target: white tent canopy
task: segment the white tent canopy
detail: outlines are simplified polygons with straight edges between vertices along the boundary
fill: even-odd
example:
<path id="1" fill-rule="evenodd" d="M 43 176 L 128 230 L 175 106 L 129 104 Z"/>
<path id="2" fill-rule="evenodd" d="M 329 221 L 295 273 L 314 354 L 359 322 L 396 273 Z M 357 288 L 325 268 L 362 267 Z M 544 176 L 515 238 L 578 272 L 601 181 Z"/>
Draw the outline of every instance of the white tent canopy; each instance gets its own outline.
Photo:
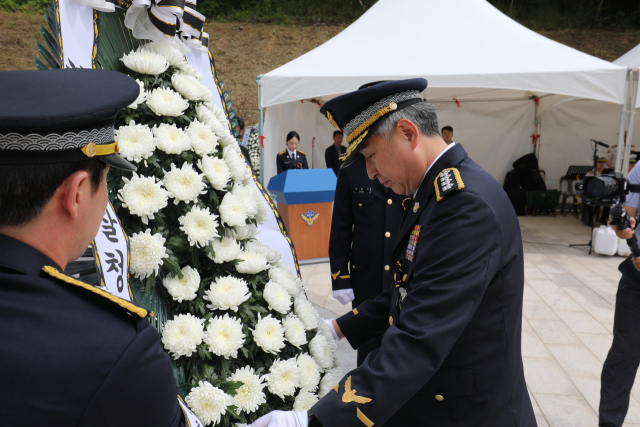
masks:
<path id="1" fill-rule="evenodd" d="M 640 68 L 640 44 L 639 44 L 628 52 L 613 62 L 614 64 L 631 68 Z M 637 96 L 635 108 L 640 108 L 640 96 Z M 640 86 L 639 89 L 640 92 Z"/>
<path id="2" fill-rule="evenodd" d="M 596 100 L 616 104 L 624 103 L 626 68 L 593 57 L 548 39 L 516 23 L 484 0 L 380 0 L 357 21 L 323 45 L 263 76 L 259 82 L 260 107 L 266 109 L 264 133 L 266 140 L 264 158 L 265 179 L 275 175 L 275 156 L 284 146 L 285 134 L 294 128 L 301 134 L 301 150 L 312 148 L 313 167 L 324 167 L 323 149 L 330 145 L 332 128 L 318 113 L 318 104 L 299 101 L 312 99 L 322 102 L 352 90 L 365 83 L 379 80 L 425 77 L 430 84 L 423 96 L 438 106 L 440 124 L 454 126 L 454 140 L 463 143 L 469 154 L 500 181 L 515 159 L 531 151 L 531 137 L 534 120 L 548 107 L 567 97 Z M 552 172 L 557 179 L 567 168 L 564 159 L 558 167 Z M 530 98 L 543 97 L 538 106 Z"/>

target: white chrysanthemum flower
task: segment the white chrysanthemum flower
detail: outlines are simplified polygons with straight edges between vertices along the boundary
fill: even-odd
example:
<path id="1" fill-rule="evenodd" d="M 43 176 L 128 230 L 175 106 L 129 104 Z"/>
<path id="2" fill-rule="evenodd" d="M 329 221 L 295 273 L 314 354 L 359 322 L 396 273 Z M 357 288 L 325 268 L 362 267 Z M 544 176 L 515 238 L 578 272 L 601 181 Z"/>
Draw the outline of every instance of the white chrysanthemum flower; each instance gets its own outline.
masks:
<path id="1" fill-rule="evenodd" d="M 237 226 L 233 228 L 229 228 L 224 231 L 228 237 L 232 237 L 237 240 L 245 240 L 254 238 L 259 232 L 258 228 L 253 224 L 249 224 L 242 226 Z"/>
<path id="2" fill-rule="evenodd" d="M 184 300 L 190 301 L 196 298 L 200 283 L 200 276 L 197 270 L 189 266 L 186 266 L 181 269 L 183 276 L 182 280 L 178 276 L 170 275 L 163 279 L 163 284 L 174 300 L 180 303 Z"/>
<path id="3" fill-rule="evenodd" d="M 212 244 L 213 251 L 215 256 L 212 258 L 209 254 L 208 257 L 218 264 L 235 260 L 241 252 L 241 248 L 239 243 L 233 238 L 227 237 L 223 237 L 222 240 L 214 240 Z"/>
<path id="4" fill-rule="evenodd" d="M 340 368 L 333 368 L 325 373 L 320 382 L 319 392 L 318 394 L 320 398 L 324 397 L 328 393 L 339 383 L 343 376 L 342 369 Z"/>
<path id="5" fill-rule="evenodd" d="M 208 179 L 212 187 L 217 190 L 224 190 L 226 187 L 231 177 L 229 169 L 224 159 L 220 159 L 215 157 L 210 157 L 206 156 L 199 160 L 198 161 L 198 167 Z"/>
<path id="6" fill-rule="evenodd" d="M 171 89 L 162 87 L 163 88 L 157 88 L 147 95 L 147 103 L 150 108 L 156 115 L 161 116 L 177 117 L 182 115 L 189 105 L 188 101 L 182 98 L 180 94 Z"/>
<path id="7" fill-rule="evenodd" d="M 258 208 L 258 212 L 255 217 L 257 224 L 264 224 L 268 220 L 269 210 L 266 201 L 264 197 L 260 191 L 255 191 L 254 194 L 256 204 Z"/>
<path id="8" fill-rule="evenodd" d="M 185 58 L 178 48 L 173 44 L 160 44 L 156 42 L 151 42 L 142 46 L 142 49 L 160 54 L 166 58 L 170 65 L 174 66 L 178 66 L 186 64 Z"/>
<path id="9" fill-rule="evenodd" d="M 242 197 L 230 193 L 226 193 L 219 207 L 220 217 L 221 221 L 229 226 L 243 226 L 246 224 L 247 216 Z"/>
<path id="10" fill-rule="evenodd" d="M 231 310 L 237 313 L 238 306 L 247 300 L 251 297 L 248 286 L 246 281 L 232 276 L 218 277 L 215 281 L 211 283 L 209 290 L 205 291 L 204 299 L 211 303 L 206 306 L 213 310 Z"/>
<path id="11" fill-rule="evenodd" d="M 139 47 L 136 51 L 132 51 L 120 59 L 127 68 L 137 73 L 151 75 L 158 75 L 166 71 L 169 66 L 167 59 L 162 55 Z"/>
<path id="12" fill-rule="evenodd" d="M 175 360 L 182 356 L 191 356 L 196 350 L 197 345 L 201 344 L 204 334 L 203 326 L 204 320 L 189 314 L 179 314 L 172 320 L 166 322 L 163 329 L 162 340 L 163 345 L 172 355 Z"/>
<path id="13" fill-rule="evenodd" d="M 233 399 L 233 403 L 237 408 L 238 415 L 242 411 L 249 413 L 256 411 L 260 405 L 266 403 L 266 397 L 263 391 L 265 386 L 264 381 L 264 377 L 260 377 L 254 373 L 254 369 L 250 366 L 246 366 L 237 370 L 226 380 L 231 381 L 242 382 L 243 384 L 237 391 Z"/>
<path id="14" fill-rule="evenodd" d="M 226 115 L 225 111 L 217 105 L 211 102 L 205 102 L 204 104 L 208 109 L 212 111 L 220 123 L 226 128 L 229 122 Z"/>
<path id="15" fill-rule="evenodd" d="M 317 313 L 309 301 L 303 296 L 299 296 L 295 298 L 294 305 L 294 312 L 300 319 L 304 325 L 306 330 L 310 330 L 318 328 L 318 315 Z"/>
<path id="16" fill-rule="evenodd" d="M 222 136 L 226 132 L 228 135 L 228 129 L 225 128 L 212 111 L 203 104 L 196 105 L 196 112 L 198 120 L 202 122 L 211 127 L 211 128 L 218 136 Z"/>
<path id="17" fill-rule="evenodd" d="M 153 133 L 157 140 L 157 148 L 168 154 L 178 154 L 191 149 L 191 142 L 189 136 L 181 129 L 174 124 L 170 125 L 164 123 L 152 129 Z"/>
<path id="18" fill-rule="evenodd" d="M 228 406 L 232 405 L 233 398 L 222 390 L 212 385 L 206 381 L 199 381 L 199 386 L 193 388 L 189 394 L 185 399 L 186 403 L 204 425 L 212 424 L 215 425 L 219 423 L 222 415 L 226 412 Z"/>
<path id="19" fill-rule="evenodd" d="M 319 399 L 317 395 L 303 388 L 295 398 L 294 404 L 292 409 L 297 412 L 306 411 L 310 409 L 317 403 Z"/>
<path id="20" fill-rule="evenodd" d="M 169 256 L 166 252 L 165 244 L 166 240 L 158 233 L 151 235 L 151 230 L 147 229 L 144 233 L 140 232 L 135 234 L 130 237 L 130 248 L 131 256 L 130 271 L 137 279 L 144 279 L 154 274 L 158 273 L 159 267 L 162 263 L 163 258 L 168 258 Z"/>
<path id="21" fill-rule="evenodd" d="M 330 369 L 333 365 L 333 353 L 325 337 L 319 334 L 310 341 L 309 346 L 309 350 L 311 354 L 321 368 L 326 369 Z"/>
<path id="22" fill-rule="evenodd" d="M 312 391 L 317 390 L 320 380 L 321 367 L 316 362 L 308 353 L 303 353 L 297 356 L 297 361 L 300 378 L 300 387 Z"/>
<path id="23" fill-rule="evenodd" d="M 247 166 L 246 164 L 240 156 L 231 146 L 226 146 L 223 151 L 223 157 L 225 161 L 226 161 L 234 181 L 241 183 L 244 178 L 245 170 Z M 223 140 L 221 138 L 220 142 Z"/>
<path id="24" fill-rule="evenodd" d="M 273 281 L 269 281 L 265 286 L 263 293 L 263 298 L 268 304 L 269 308 L 282 314 L 286 314 L 290 309 L 292 302 L 291 297 L 285 288 Z"/>
<path id="25" fill-rule="evenodd" d="M 218 138 L 208 125 L 206 125 L 195 119 L 189 126 L 186 131 L 191 141 L 191 145 L 194 151 L 200 156 L 205 156 L 209 154 L 214 153 L 218 145 Z"/>
<path id="26" fill-rule="evenodd" d="M 267 269 L 268 268 L 266 256 L 253 252 L 249 252 L 245 251 L 240 253 L 236 258 L 243 261 L 234 266 L 239 273 L 248 274 L 256 274 Z"/>
<path id="27" fill-rule="evenodd" d="M 115 140 L 118 142 L 119 154 L 129 161 L 139 162 L 150 157 L 153 153 L 156 147 L 156 140 L 150 128 L 147 125 L 137 124 L 132 120 L 128 125 L 122 126 L 115 131 Z"/>
<path id="28" fill-rule="evenodd" d="M 123 202 L 122 206 L 128 209 L 131 214 L 139 216 L 144 224 L 148 224 L 148 219 L 154 219 L 154 214 L 167 206 L 168 200 L 168 192 L 162 187 L 161 183 L 156 182 L 156 178 L 152 176 L 146 177 L 140 177 L 134 171 L 130 180 L 125 177 L 121 178 L 126 184 L 119 190 L 118 198 Z"/>
<path id="29" fill-rule="evenodd" d="M 232 190 L 232 194 L 239 196 L 242 198 L 246 213 L 248 217 L 253 219 L 258 212 L 258 207 L 256 203 L 252 192 L 253 188 L 244 186 L 236 183 Z"/>
<path id="30" fill-rule="evenodd" d="M 270 392 L 278 396 L 284 400 L 285 396 L 290 396 L 294 395 L 300 381 L 296 358 L 291 358 L 287 360 L 277 360 L 273 362 L 266 377 L 267 385 Z"/>
<path id="31" fill-rule="evenodd" d="M 200 100 L 203 95 L 203 85 L 196 78 L 189 75 L 180 73 L 176 73 L 171 76 L 171 81 L 173 86 L 175 90 L 188 100 L 192 101 L 196 101 Z"/>
<path id="32" fill-rule="evenodd" d="M 274 264 L 281 260 L 282 256 L 278 251 L 262 244 L 258 240 L 254 240 L 248 241 L 245 245 L 245 250 L 263 254 L 267 259 L 267 263 Z"/>
<path id="33" fill-rule="evenodd" d="M 263 319 L 259 312 L 258 315 L 259 319 L 255 327 L 252 331 L 253 338 L 257 345 L 261 347 L 265 352 L 274 354 L 279 352 L 285 345 L 284 340 L 284 332 L 279 320 L 273 318 L 269 315 Z"/>
<path id="34" fill-rule="evenodd" d="M 165 187 L 169 193 L 170 197 L 174 198 L 174 204 L 178 204 L 181 200 L 186 203 L 192 202 L 195 203 L 198 199 L 198 195 L 206 194 L 206 185 L 203 180 L 203 174 L 198 174 L 192 167 L 192 165 L 185 162 L 181 168 L 176 168 L 175 164 L 171 164 L 171 170 L 165 173 L 163 181 Z"/>
<path id="35" fill-rule="evenodd" d="M 300 293 L 300 289 L 296 282 L 298 278 L 288 267 L 284 266 L 279 266 L 277 267 L 272 267 L 268 272 L 270 280 L 272 280 L 278 283 L 287 289 L 290 295 L 296 296 Z M 312 327 L 307 329 L 313 329 Z"/>
<path id="36" fill-rule="evenodd" d="M 230 149 L 237 153 L 235 147 L 237 147 L 237 141 L 234 136 L 231 135 L 226 128 L 225 128 L 223 133 L 219 135 L 219 142 L 222 147 L 231 147 Z"/>
<path id="37" fill-rule="evenodd" d="M 242 185 L 253 188 L 252 186 L 254 182 L 254 179 L 251 170 L 248 168 L 246 168 L 245 171 L 245 176 L 242 182 Z"/>
<path id="38" fill-rule="evenodd" d="M 137 79 L 136 78 L 136 82 L 139 84 L 140 90 L 139 94 L 138 96 L 134 102 L 128 106 L 128 108 L 135 109 L 137 109 L 137 106 L 145 102 L 147 98 L 144 83 Z"/>
<path id="39" fill-rule="evenodd" d="M 204 341 L 209 347 L 209 351 L 214 354 L 228 359 L 237 357 L 237 352 L 244 344 L 245 337 L 241 320 L 226 314 L 223 316 L 216 316 L 209 321 L 204 337 Z"/>
<path id="40" fill-rule="evenodd" d="M 219 225 L 217 220 L 218 216 L 209 212 L 209 208 L 202 209 L 197 206 L 193 206 L 190 212 L 179 218 L 180 228 L 187 236 L 191 246 L 204 247 L 216 237 L 219 237 L 217 230 L 218 225 Z"/>
<path id="41" fill-rule="evenodd" d="M 335 340 L 332 335 L 328 325 L 323 321 L 319 321 L 318 324 L 318 333 L 322 335 L 326 340 L 333 353 L 337 353 L 337 344 Z"/>
<path id="42" fill-rule="evenodd" d="M 306 331 L 304 326 L 300 319 L 296 316 L 290 313 L 286 318 L 282 320 L 284 331 L 285 339 L 291 344 L 298 348 L 308 342 L 306 336 Z"/>
<path id="43" fill-rule="evenodd" d="M 176 65 L 182 72 L 183 73 L 191 76 L 196 78 L 199 82 L 203 79 L 203 75 L 200 73 L 194 68 L 187 63 L 186 62 L 182 62 L 182 63 Z"/>

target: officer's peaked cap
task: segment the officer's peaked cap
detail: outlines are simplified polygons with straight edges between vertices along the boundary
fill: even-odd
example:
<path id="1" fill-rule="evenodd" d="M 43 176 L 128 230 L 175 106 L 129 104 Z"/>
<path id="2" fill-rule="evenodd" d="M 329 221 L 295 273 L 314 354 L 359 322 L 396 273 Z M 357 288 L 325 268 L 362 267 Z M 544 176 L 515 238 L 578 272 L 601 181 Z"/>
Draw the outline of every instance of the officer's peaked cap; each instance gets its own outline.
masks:
<path id="1" fill-rule="evenodd" d="M 344 157 L 342 167 L 347 167 L 360 155 L 358 150 L 381 123 L 386 115 L 422 101 L 421 93 L 427 86 L 427 81 L 423 78 L 416 78 L 403 80 L 375 82 L 363 85 L 356 91 L 339 96 L 325 103 L 320 110 L 330 123 L 343 133 L 349 145 Z"/>
<path id="2" fill-rule="evenodd" d="M 140 88 L 136 81 L 122 73 L 106 70 L 82 69 L 61 69 L 41 71 L 0 71 L 0 164 L 19 164 L 30 165 L 74 162 L 94 157 L 116 168 L 131 170 L 136 170 L 135 166 L 119 156 L 117 143 L 114 139 L 114 126 L 117 112 L 134 102 L 139 94 Z"/>

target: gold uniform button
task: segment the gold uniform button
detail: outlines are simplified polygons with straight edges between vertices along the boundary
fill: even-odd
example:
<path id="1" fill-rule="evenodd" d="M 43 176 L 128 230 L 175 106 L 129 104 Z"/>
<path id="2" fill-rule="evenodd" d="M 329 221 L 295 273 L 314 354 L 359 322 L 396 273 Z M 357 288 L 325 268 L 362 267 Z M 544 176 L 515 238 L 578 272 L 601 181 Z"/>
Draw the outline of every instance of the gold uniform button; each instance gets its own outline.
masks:
<path id="1" fill-rule="evenodd" d="M 90 157 L 94 157 L 97 151 L 97 148 L 95 143 L 91 142 L 86 147 L 86 156 L 92 158 Z"/>
<path id="2" fill-rule="evenodd" d="M 393 318 L 391 315 L 389 318 L 389 324 L 392 325 L 393 325 Z"/>
<path id="3" fill-rule="evenodd" d="M 355 269 L 355 265 L 351 265 L 351 268 L 354 269 Z"/>
<path id="4" fill-rule="evenodd" d="M 389 271 L 390 270 L 390 266 L 389 265 L 385 265 L 384 269 L 385 271 Z"/>
<path id="5" fill-rule="evenodd" d="M 392 200 L 393 199 L 388 199 L 387 203 L 390 205 L 393 203 Z"/>
<path id="6" fill-rule="evenodd" d="M 406 281 L 407 277 L 407 274 L 404 274 L 403 279 L 403 281 Z"/>
<path id="7" fill-rule="evenodd" d="M 391 236 L 390 232 L 386 232 L 385 235 L 385 237 L 389 238 Z"/>
<path id="8" fill-rule="evenodd" d="M 363 207 L 362 206 L 361 202 L 360 204 L 358 204 L 359 207 Z"/>
<path id="9" fill-rule="evenodd" d="M 443 401 L 444 399 L 445 398 L 441 395 L 437 394 L 436 396 L 435 394 L 435 399 L 439 401 Z"/>

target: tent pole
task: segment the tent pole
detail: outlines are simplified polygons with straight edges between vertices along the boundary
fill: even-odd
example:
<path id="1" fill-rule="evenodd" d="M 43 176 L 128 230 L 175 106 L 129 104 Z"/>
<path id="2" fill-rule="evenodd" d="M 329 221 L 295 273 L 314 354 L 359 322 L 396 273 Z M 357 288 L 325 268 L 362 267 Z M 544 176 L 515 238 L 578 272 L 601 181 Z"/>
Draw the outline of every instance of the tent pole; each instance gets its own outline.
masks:
<path id="1" fill-rule="evenodd" d="M 628 112 L 627 107 L 629 95 L 630 71 L 629 69 L 626 76 L 624 94 L 625 92 L 625 99 L 624 103 L 621 108 L 620 120 L 618 136 L 618 149 L 616 154 L 616 158 L 615 162 L 614 167 L 615 172 L 621 172 L 622 168 L 621 162 L 623 146 L 624 146 L 623 137 L 625 126 L 626 116 Z"/>
<path id="2" fill-rule="evenodd" d="M 637 96 L 639 80 L 639 75 L 640 69 L 638 67 L 632 71 L 633 79 L 633 83 L 631 86 L 631 98 L 629 120 L 627 136 L 627 141 L 625 149 L 625 154 L 623 166 L 623 173 L 624 177 L 627 177 L 628 171 L 628 166 L 630 158 L 630 151 L 632 143 L 635 108 Z"/>
<path id="3" fill-rule="evenodd" d="M 263 135 L 263 110 L 261 107 L 261 79 L 264 74 L 256 77 L 257 89 L 258 100 L 259 112 L 259 137 L 261 145 L 260 146 L 260 177 L 261 185 L 264 186 L 264 150 L 263 146 L 264 142 Z"/>

